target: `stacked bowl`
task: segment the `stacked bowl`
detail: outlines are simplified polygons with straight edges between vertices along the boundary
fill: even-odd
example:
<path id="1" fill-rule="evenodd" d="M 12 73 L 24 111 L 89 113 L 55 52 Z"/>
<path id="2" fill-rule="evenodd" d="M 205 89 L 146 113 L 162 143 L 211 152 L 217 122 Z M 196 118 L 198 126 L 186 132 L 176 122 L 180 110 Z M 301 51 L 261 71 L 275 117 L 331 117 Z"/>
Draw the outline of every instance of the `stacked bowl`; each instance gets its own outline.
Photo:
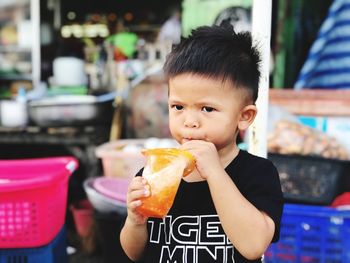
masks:
<path id="1" fill-rule="evenodd" d="M 103 176 L 101 177 L 91 178 L 84 180 L 84 189 L 86 193 L 88 198 L 95 210 L 102 213 L 113 213 L 115 212 L 125 216 L 126 212 L 126 196 L 128 185 L 130 181 L 129 179 L 112 177 L 107 177 Z"/>

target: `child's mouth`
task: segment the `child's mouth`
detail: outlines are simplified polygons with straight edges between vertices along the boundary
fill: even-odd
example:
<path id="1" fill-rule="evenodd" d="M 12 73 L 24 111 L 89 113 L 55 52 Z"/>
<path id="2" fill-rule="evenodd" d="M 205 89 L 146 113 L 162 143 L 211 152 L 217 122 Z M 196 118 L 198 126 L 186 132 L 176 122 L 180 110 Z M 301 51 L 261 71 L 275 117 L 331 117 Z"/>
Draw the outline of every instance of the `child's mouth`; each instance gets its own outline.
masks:
<path id="1" fill-rule="evenodd" d="M 198 138 L 186 137 L 188 138 L 183 138 L 183 142 L 187 142 L 193 140 L 204 140 L 199 138 Z"/>
<path id="2" fill-rule="evenodd" d="M 183 137 L 182 142 L 185 143 L 192 140 L 192 138 L 184 138 Z"/>

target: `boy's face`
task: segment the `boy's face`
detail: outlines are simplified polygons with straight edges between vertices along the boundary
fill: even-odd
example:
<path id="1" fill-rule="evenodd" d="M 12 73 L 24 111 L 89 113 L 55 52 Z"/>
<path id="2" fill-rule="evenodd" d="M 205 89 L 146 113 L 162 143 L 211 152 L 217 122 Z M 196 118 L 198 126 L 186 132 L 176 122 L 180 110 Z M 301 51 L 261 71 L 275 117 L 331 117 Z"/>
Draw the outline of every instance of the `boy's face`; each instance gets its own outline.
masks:
<path id="1" fill-rule="evenodd" d="M 220 80 L 187 73 L 173 77 L 169 81 L 169 126 L 172 136 L 181 144 L 189 140 L 203 140 L 211 142 L 216 146 L 217 150 L 228 149 L 236 146 L 237 128 L 246 128 L 241 122 L 245 106 L 244 102 L 246 97 L 243 90 L 232 87 L 231 82 L 227 81 L 223 82 Z M 256 112 L 255 110 L 253 120 Z"/>

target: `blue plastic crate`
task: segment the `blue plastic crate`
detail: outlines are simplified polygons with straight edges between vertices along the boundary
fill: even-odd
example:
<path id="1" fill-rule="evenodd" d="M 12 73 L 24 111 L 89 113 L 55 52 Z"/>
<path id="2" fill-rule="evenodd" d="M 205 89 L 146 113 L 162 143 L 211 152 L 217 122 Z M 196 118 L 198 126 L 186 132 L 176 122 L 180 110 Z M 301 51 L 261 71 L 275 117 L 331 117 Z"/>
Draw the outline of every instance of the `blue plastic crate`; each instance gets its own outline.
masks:
<path id="1" fill-rule="evenodd" d="M 52 242 L 45 246 L 34 248 L 27 248 L 5 249 L 0 249 L 0 263 L 68 263 L 68 258 L 66 250 L 66 230 L 64 226 L 56 237 Z"/>
<path id="2" fill-rule="evenodd" d="M 291 204 L 286 204 L 284 208 L 281 225 L 280 241 L 271 245 L 265 254 L 265 263 L 349 263 L 350 261 L 350 211 L 334 209 L 329 207 Z"/>

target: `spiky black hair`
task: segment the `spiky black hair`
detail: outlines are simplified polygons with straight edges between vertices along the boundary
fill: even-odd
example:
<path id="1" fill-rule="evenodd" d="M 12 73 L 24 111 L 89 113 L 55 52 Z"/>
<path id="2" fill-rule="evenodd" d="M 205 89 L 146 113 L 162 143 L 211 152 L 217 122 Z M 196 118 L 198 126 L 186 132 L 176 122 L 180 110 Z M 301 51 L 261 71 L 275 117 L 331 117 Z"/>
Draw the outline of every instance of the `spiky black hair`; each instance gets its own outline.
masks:
<path id="1" fill-rule="evenodd" d="M 182 39 L 181 43 L 174 47 L 168 56 L 164 65 L 164 71 L 167 77 L 171 78 L 184 73 L 191 73 L 224 80 L 229 80 L 237 87 L 246 89 L 249 93 L 253 102 L 257 100 L 260 75 L 259 65 L 261 60 L 259 52 L 252 42 L 251 34 L 247 32 L 236 33 L 231 25 L 225 24 L 223 25 L 203 26 L 193 30 L 190 36 Z"/>

